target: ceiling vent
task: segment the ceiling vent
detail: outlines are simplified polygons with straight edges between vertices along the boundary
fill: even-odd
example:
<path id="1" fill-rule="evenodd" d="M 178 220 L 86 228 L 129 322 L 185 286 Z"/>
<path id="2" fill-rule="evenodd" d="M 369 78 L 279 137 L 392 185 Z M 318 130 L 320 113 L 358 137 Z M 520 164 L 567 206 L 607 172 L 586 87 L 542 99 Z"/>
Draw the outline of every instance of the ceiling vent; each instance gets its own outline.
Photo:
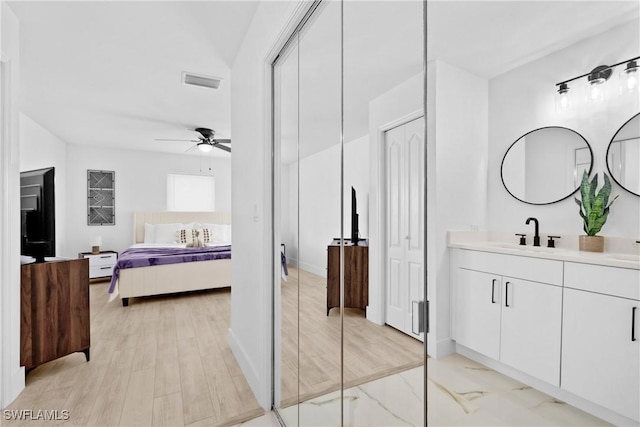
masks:
<path id="1" fill-rule="evenodd" d="M 222 79 L 214 77 L 195 74 L 193 73 L 183 72 L 182 76 L 182 80 L 184 84 L 197 86 L 215 89 L 218 89 L 222 81 Z"/>

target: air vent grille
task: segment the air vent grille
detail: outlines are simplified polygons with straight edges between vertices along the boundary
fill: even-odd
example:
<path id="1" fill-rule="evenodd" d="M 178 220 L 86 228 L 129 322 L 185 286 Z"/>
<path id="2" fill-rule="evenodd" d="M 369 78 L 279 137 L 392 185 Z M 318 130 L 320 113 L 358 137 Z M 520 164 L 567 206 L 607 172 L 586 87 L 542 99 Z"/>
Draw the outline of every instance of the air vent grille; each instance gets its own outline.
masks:
<path id="1" fill-rule="evenodd" d="M 214 89 L 218 89 L 223 79 L 207 76 L 184 72 L 183 75 L 183 80 L 182 78 L 184 84 L 197 86 L 210 88 Z"/>

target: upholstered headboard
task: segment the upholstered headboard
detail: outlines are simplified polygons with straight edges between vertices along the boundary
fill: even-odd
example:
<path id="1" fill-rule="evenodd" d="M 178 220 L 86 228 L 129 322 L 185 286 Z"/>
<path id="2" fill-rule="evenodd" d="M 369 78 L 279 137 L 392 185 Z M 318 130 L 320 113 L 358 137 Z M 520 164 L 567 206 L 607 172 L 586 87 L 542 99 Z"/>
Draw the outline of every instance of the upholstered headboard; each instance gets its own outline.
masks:
<path id="1" fill-rule="evenodd" d="M 134 212 L 133 233 L 134 243 L 140 243 L 144 242 L 144 223 L 155 224 L 188 223 L 195 222 L 200 223 L 223 224 L 231 224 L 231 212 Z"/>

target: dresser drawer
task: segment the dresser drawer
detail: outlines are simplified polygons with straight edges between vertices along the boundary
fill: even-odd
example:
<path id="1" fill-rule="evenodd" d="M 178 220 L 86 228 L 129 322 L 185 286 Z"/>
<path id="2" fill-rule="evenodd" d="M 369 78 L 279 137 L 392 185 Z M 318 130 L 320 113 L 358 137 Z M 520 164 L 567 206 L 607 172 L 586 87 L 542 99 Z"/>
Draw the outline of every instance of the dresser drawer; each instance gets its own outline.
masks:
<path id="1" fill-rule="evenodd" d="M 92 279 L 102 277 L 107 277 L 112 275 L 114 265 L 108 265 L 106 266 L 91 266 L 89 270 L 89 277 Z"/>
<path id="2" fill-rule="evenodd" d="M 90 267 L 105 266 L 113 266 L 117 261 L 117 253 L 102 253 L 104 254 L 88 255 L 84 255 L 84 257 L 89 259 Z"/>

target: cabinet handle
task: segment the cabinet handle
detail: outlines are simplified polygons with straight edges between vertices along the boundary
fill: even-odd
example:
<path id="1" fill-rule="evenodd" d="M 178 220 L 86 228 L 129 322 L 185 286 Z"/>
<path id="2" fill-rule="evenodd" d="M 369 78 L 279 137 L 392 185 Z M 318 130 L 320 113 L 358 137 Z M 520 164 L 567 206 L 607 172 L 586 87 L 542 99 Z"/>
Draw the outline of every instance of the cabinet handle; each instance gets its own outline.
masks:
<path id="1" fill-rule="evenodd" d="M 492 284 L 491 301 L 492 303 L 496 303 L 495 298 L 495 287 L 496 279 L 492 279 Z"/>
<path id="2" fill-rule="evenodd" d="M 106 255 L 104 256 L 100 256 L 100 258 L 111 258 L 111 255 Z"/>
<path id="3" fill-rule="evenodd" d="M 99 268 L 102 270 L 108 269 L 112 268 L 109 266 L 105 266 L 107 267 L 103 267 Z"/>
<path id="4" fill-rule="evenodd" d="M 511 282 L 506 282 L 505 285 L 505 307 L 510 307 L 508 303 L 508 287 L 510 283 Z"/>
<path id="5" fill-rule="evenodd" d="M 637 341 L 637 338 L 635 337 L 636 311 L 639 308 L 637 307 L 632 307 L 632 320 L 631 337 L 631 341 Z"/>

